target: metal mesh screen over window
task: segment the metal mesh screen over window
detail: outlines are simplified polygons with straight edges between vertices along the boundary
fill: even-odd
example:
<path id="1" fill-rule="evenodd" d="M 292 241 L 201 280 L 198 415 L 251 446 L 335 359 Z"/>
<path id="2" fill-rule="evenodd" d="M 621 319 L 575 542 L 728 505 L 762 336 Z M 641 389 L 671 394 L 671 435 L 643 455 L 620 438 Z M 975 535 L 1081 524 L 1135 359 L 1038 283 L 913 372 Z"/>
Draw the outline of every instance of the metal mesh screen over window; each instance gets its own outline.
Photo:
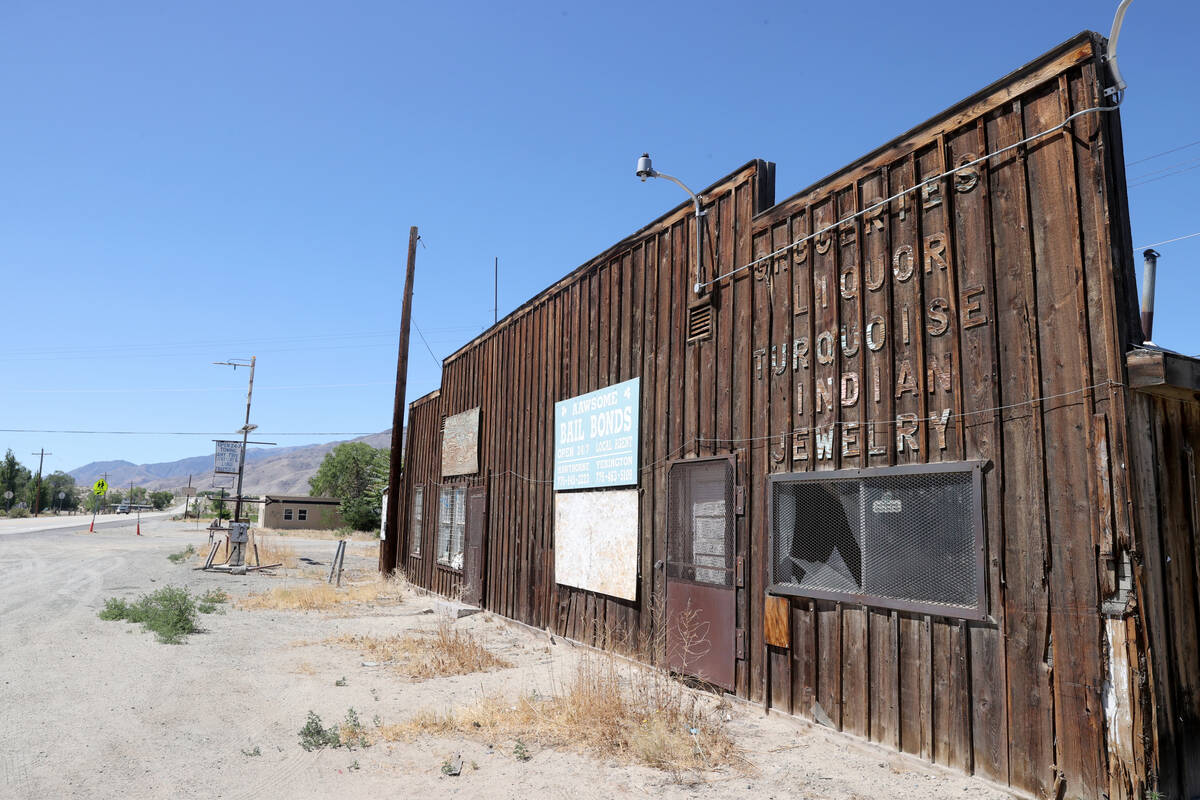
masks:
<path id="1" fill-rule="evenodd" d="M 976 618 L 986 616 L 984 590 L 981 494 L 979 466 L 959 463 L 774 476 L 771 481 L 771 556 L 772 592 L 835 599 L 950 616 Z"/>
<path id="2" fill-rule="evenodd" d="M 669 507 L 667 542 L 667 577 L 721 586 L 733 586 L 735 556 L 734 537 L 735 516 L 733 506 L 734 479 L 733 466 L 727 459 L 674 464 L 671 468 L 668 481 Z"/>

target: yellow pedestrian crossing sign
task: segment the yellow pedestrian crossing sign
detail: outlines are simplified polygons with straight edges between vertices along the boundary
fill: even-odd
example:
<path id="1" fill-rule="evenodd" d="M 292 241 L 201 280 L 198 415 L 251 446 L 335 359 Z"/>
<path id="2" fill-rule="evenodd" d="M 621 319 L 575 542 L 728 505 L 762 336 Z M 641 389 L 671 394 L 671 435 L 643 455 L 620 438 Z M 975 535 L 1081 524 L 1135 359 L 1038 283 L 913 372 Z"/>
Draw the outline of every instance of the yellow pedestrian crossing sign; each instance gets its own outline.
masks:
<path id="1" fill-rule="evenodd" d="M 107 482 L 102 478 L 94 482 L 92 489 L 94 495 L 98 496 L 106 494 L 108 486 Z"/>

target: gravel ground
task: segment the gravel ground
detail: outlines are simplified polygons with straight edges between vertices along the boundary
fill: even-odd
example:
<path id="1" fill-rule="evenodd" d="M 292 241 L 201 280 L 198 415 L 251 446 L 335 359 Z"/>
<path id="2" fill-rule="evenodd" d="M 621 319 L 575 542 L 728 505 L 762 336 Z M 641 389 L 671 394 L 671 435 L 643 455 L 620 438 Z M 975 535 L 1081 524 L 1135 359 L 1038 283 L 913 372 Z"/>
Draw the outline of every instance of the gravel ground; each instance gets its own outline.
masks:
<path id="1" fill-rule="evenodd" d="M 87 531 L 17 532 L 0 535 L 0 798 L 358 798 L 432 796 L 507 798 L 840 798 L 1006 798 L 1012 796 L 990 785 L 781 716 L 765 717 L 753 706 L 734 703 L 729 728 L 754 765 L 753 773 L 714 773 L 677 782 L 669 773 L 531 746 L 532 759 L 524 763 L 475 741 L 428 738 L 355 750 L 303 751 L 297 735 L 311 709 L 331 723 L 353 706 L 364 721 L 398 722 L 417 710 L 442 710 L 468 702 L 479 692 L 526 692 L 562 684 L 580 650 L 483 613 L 455 621 L 516 666 L 502 671 L 408 683 L 385 667 L 364 667 L 362 655 L 322 641 L 346 633 L 392 634 L 436 625 L 440 601 L 411 592 L 383 605 L 361 605 L 328 612 L 242 611 L 202 617 L 206 631 L 177 646 L 161 644 L 138 626 L 97 618 L 107 596 L 133 598 L 168 584 L 186 586 L 198 593 L 218 587 L 237 597 L 286 583 L 310 582 L 318 567 L 238 577 L 194 571 L 192 563 L 172 564 L 165 556 L 208 539 L 194 524 L 143 518 L 141 538 L 130 525 Z M 334 541 L 288 538 L 298 555 L 326 564 L 333 555 Z M 372 546 L 354 543 L 347 554 L 348 576 L 370 574 L 376 562 Z M 467 766 L 459 777 L 443 776 L 440 765 L 457 753 Z"/>

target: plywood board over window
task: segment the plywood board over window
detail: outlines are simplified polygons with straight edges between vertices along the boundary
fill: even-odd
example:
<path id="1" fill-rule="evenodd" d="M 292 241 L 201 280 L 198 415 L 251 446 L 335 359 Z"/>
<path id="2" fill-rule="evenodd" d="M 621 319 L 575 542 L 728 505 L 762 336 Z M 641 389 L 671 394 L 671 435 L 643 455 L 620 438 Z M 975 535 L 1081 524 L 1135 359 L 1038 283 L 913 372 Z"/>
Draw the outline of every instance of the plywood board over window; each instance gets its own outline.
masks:
<path id="1" fill-rule="evenodd" d="M 579 493 L 556 493 L 555 498 L 555 576 L 558 583 L 629 600 L 637 600 L 638 516 L 638 490 L 617 490 Z"/>
<path id="2" fill-rule="evenodd" d="M 442 451 L 442 476 L 466 475 L 478 472 L 478 436 L 480 416 L 480 408 L 476 407 L 467 411 L 447 417 L 444 424 Z"/>

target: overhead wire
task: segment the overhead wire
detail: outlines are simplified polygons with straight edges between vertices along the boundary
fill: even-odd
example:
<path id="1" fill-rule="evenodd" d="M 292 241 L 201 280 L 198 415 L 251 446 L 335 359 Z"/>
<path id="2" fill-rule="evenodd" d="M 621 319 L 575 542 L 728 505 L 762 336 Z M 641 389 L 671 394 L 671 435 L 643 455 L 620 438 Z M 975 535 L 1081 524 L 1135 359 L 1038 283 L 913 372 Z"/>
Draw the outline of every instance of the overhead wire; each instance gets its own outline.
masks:
<path id="1" fill-rule="evenodd" d="M 1146 162 L 1153 159 L 1189 148 L 1200 144 L 1200 139 L 1194 141 L 1138 159 L 1134 161 L 1126 162 L 1127 167 Z"/>
<path id="2" fill-rule="evenodd" d="M 1128 184 L 1126 188 L 1134 188 L 1171 177 L 1186 172 L 1200 168 L 1200 163 L 1195 165 L 1181 169 L 1176 170 L 1160 176 L 1150 178 L 1133 183 Z"/>
<path id="3" fill-rule="evenodd" d="M 9 393 L 34 394 L 81 394 L 158 393 L 245 392 L 245 388 L 237 386 L 213 386 L 209 387 L 191 387 L 157 388 L 135 387 L 111 388 L 0 388 L 0 394 Z M 261 384 L 257 389 L 274 391 L 342 388 L 356 388 L 380 386 L 395 386 L 393 381 L 377 381 L 375 382 L 270 386 Z"/>
<path id="4" fill-rule="evenodd" d="M 61 429 L 0 429 L 0 433 L 72 434 L 95 435 L 143 435 L 166 436 L 228 436 L 230 431 L 159 431 L 93 430 Z M 379 431 L 361 432 L 339 432 L 321 431 L 299 432 L 267 432 L 255 430 L 255 436 L 269 436 L 273 437 L 288 436 L 351 436 L 356 437 L 373 435 Z"/>
<path id="5" fill-rule="evenodd" d="M 850 214 L 818 230 L 797 239 L 773 251 L 697 285 L 704 288 L 740 272 L 771 260 L 799 245 L 833 231 L 845 223 L 888 205 L 892 202 L 962 171 L 1002 154 L 1018 148 L 1063 129 L 1075 119 L 1088 113 L 1111 112 L 1120 108 L 1120 101 L 1110 106 L 1095 106 L 1072 113 L 1055 125 L 1004 147 L 958 165 L 937 175 L 927 178 L 886 198 Z"/>
<path id="6" fill-rule="evenodd" d="M 893 419 L 869 421 L 865 424 L 891 425 L 901 421 L 906 423 L 937 422 L 949 425 L 951 421 L 974 416 L 987 415 L 1048 402 L 1077 395 L 1083 395 L 1104 387 L 1115 389 L 1127 385 L 1119 381 L 1110 379 L 1075 389 L 986 408 L 956 413 L 923 417 L 906 417 L 901 420 Z M 639 473 L 649 472 L 676 459 L 690 446 L 699 445 L 733 445 L 758 443 L 776 440 L 786 436 L 801 435 L 844 426 L 863 426 L 863 422 L 851 420 L 839 420 L 822 425 L 808 426 L 761 436 L 729 438 L 693 436 L 660 458 L 638 469 Z M 553 479 L 547 480 L 535 478 L 518 473 L 511 469 L 507 469 L 489 474 L 485 480 L 494 480 L 510 475 L 522 481 L 532 484 L 544 485 L 554 483 Z M 435 481 L 422 481 L 415 485 L 445 487 L 458 487 L 464 484 Z"/>
<path id="7" fill-rule="evenodd" d="M 1200 236 L 1200 231 L 1149 244 L 1137 246 L 1134 250 L 1143 250 Z"/>

